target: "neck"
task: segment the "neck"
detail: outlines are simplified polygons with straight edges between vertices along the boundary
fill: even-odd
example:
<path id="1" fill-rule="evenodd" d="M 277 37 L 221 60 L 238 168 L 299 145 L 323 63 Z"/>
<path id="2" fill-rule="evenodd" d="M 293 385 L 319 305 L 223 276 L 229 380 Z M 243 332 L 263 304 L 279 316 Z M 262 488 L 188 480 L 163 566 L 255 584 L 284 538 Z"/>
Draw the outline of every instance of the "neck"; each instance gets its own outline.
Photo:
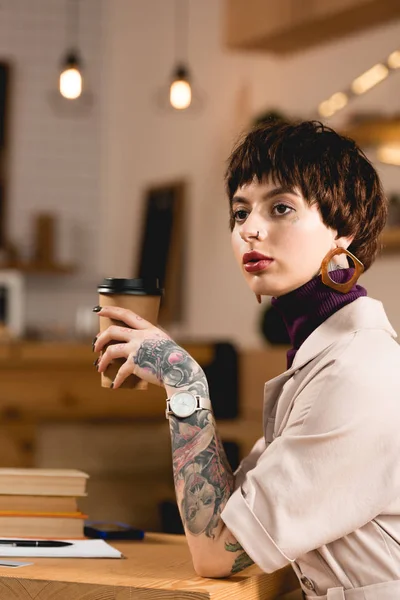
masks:
<path id="1" fill-rule="evenodd" d="M 355 284 L 351 290 L 344 294 L 334 290 L 322 283 L 321 276 L 318 275 L 299 288 L 278 298 L 272 298 L 272 304 L 281 314 L 286 326 L 293 348 L 289 350 L 287 356 L 288 368 L 290 368 L 297 350 L 311 333 L 323 322 L 342 307 L 367 294 L 365 288 Z M 330 272 L 330 276 L 337 284 L 346 282 L 354 275 L 354 269 L 347 268 Z"/>

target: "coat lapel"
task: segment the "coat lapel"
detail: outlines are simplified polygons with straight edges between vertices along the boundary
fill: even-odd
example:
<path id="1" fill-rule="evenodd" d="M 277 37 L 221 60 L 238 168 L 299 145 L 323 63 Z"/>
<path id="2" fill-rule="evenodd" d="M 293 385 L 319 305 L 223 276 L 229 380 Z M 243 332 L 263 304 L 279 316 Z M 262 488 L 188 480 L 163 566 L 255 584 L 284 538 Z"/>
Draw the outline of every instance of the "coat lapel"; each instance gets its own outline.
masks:
<path id="1" fill-rule="evenodd" d="M 366 328 L 383 329 L 392 337 L 396 337 L 396 333 L 389 323 L 381 302 L 367 297 L 362 297 L 339 310 L 318 327 L 305 341 L 297 352 L 291 368 L 267 382 L 264 387 L 264 397 L 263 416 L 264 432 L 267 431 L 268 422 L 276 416 L 277 402 L 281 399 L 284 386 L 292 378 L 294 374 L 319 355 L 330 346 L 346 335 L 354 334 L 355 331 Z M 295 390 L 291 389 L 288 400 L 288 406 L 281 406 L 279 412 L 281 416 L 286 413 L 290 405 L 290 401 L 294 396 Z"/>

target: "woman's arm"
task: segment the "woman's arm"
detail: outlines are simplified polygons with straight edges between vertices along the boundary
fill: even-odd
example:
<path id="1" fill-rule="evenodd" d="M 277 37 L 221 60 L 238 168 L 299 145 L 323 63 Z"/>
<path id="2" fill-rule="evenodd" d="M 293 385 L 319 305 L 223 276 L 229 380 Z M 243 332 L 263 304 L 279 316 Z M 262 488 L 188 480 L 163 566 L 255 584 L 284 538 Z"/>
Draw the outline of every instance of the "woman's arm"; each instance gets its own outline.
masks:
<path id="1" fill-rule="evenodd" d="M 222 521 L 220 515 L 234 489 L 234 477 L 217 431 L 214 416 L 211 410 L 202 409 L 187 418 L 179 418 L 174 415 L 169 416 L 172 449 L 174 478 L 177 501 L 196 571 L 200 576 L 215 577 L 222 577 L 238 572 L 252 564 L 252 562 Z M 204 372 L 188 353 L 171 340 L 164 339 L 154 346 L 154 340 L 142 342 L 136 360 L 139 367 L 150 366 L 159 370 L 159 377 L 163 382 L 168 398 L 178 391 L 189 391 L 204 398 L 209 398 L 208 384 Z"/>
<path id="2" fill-rule="evenodd" d="M 234 478 L 216 429 L 214 417 L 210 410 L 200 410 L 187 419 L 179 419 L 174 416 L 169 416 L 172 445 L 174 479 L 178 506 L 190 548 L 196 572 L 204 577 L 222 577 L 238 572 L 253 563 L 221 520 L 220 515 L 234 489 Z"/>
<path id="3" fill-rule="evenodd" d="M 221 520 L 220 515 L 234 489 L 234 478 L 216 430 L 214 418 L 211 410 L 201 409 L 188 418 L 182 419 L 173 416 L 169 417 L 171 434 L 175 486 L 178 504 L 196 571 L 199 575 L 211 577 L 223 577 L 239 571 L 253 563 Z M 96 338 L 93 346 L 94 352 L 103 352 L 97 366 L 99 372 L 105 371 L 112 360 L 125 357 L 126 361 L 120 368 L 113 382 L 115 391 L 131 373 L 151 383 L 164 386 L 168 397 L 178 391 L 191 391 L 205 399 L 209 398 L 208 384 L 204 372 L 191 356 L 164 332 L 131 311 L 117 307 L 95 307 L 98 314 L 125 323 L 128 327 L 111 326 Z"/>

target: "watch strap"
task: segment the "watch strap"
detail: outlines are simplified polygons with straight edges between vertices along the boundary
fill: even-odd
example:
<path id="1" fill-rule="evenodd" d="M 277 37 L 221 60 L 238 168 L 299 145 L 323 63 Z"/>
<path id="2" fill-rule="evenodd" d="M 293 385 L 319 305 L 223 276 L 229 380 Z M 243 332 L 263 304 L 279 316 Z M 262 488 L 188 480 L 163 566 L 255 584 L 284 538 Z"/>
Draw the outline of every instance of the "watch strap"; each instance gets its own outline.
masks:
<path id="1" fill-rule="evenodd" d="M 198 410 L 201 409 L 213 410 L 212 409 L 212 407 L 211 402 L 209 398 L 203 398 L 200 396 L 196 395 L 198 406 Z"/>
<path id="2" fill-rule="evenodd" d="M 212 410 L 212 406 L 210 398 L 203 398 L 197 394 L 193 394 L 193 392 L 188 392 L 196 398 L 197 404 L 195 409 L 193 413 L 199 410 L 205 409 L 206 410 Z M 166 409 L 165 413 L 167 420 L 170 415 L 173 415 L 179 418 L 171 409 L 170 405 L 170 401 L 174 394 L 166 399 Z M 178 393 L 180 392 L 175 392 Z"/>

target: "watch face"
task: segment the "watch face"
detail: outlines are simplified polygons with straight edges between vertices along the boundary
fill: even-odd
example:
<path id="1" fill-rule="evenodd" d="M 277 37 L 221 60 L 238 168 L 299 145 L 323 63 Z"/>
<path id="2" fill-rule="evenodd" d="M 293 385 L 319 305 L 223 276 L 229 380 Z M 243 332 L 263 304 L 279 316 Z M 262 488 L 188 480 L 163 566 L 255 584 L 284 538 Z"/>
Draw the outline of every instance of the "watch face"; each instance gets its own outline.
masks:
<path id="1" fill-rule="evenodd" d="M 188 392 L 178 392 L 173 395 L 170 401 L 170 407 L 173 412 L 179 417 L 186 417 L 191 415 L 195 411 L 197 404 L 196 398 L 192 393 Z"/>

